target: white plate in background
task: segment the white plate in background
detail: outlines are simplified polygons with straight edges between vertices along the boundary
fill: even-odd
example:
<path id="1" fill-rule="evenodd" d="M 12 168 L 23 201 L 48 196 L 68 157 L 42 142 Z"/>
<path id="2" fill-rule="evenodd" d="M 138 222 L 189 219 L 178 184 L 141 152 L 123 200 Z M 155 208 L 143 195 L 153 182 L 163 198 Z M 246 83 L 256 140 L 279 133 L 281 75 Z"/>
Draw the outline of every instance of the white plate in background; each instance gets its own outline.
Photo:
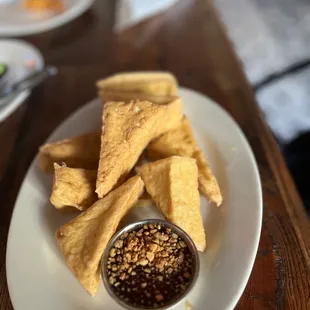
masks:
<path id="1" fill-rule="evenodd" d="M 0 62 L 6 63 L 9 67 L 8 76 L 5 77 L 5 83 L 13 83 L 26 77 L 30 72 L 26 66 L 27 60 L 32 62 L 36 65 L 31 69 L 39 70 L 43 69 L 44 65 L 44 60 L 39 50 L 30 44 L 24 41 L 11 39 L 10 40 L 4 39 L 0 39 Z M 29 96 L 30 92 L 29 90 L 26 90 L 21 93 L 15 97 L 15 99 L 0 107 L 0 122 L 12 114 L 25 100 Z"/>
<path id="2" fill-rule="evenodd" d="M 145 19 L 150 18 L 150 17 L 168 9 L 179 0 L 158 0 L 154 1 L 136 0 L 117 0 L 117 5 L 114 28 L 116 32 L 121 32 L 127 28 L 131 27 Z"/>
<path id="3" fill-rule="evenodd" d="M 0 5 L 0 36 L 21 36 L 39 33 L 53 29 L 69 22 L 79 16 L 84 12 L 92 5 L 94 0 L 63 0 L 65 8 L 64 12 L 59 14 L 30 12 L 29 10 L 25 10 L 22 5 L 23 0 L 19 0 L 15 1 L 11 1 L 12 3 Z"/>
<path id="4" fill-rule="evenodd" d="M 183 111 L 191 120 L 198 142 L 208 158 L 222 190 L 224 202 L 220 208 L 208 204 L 204 197 L 200 199 L 207 236 L 208 247 L 205 253 L 200 254 L 201 267 L 199 277 L 193 291 L 175 309 L 184 310 L 186 299 L 190 302 L 195 310 L 226 310 L 234 308 L 242 293 L 250 275 L 256 254 L 261 230 L 262 212 L 262 193 L 258 169 L 252 152 L 243 134 L 235 122 L 223 109 L 206 97 L 189 89 L 181 88 L 179 93 L 183 100 Z M 38 158 L 36 157 L 28 171 L 17 199 L 10 227 L 7 249 L 6 265 L 8 285 L 11 298 L 15 310 L 83 310 L 122 309 L 109 296 L 101 283 L 97 295 L 91 298 L 77 281 L 67 266 L 57 246 L 54 236 L 55 230 L 70 219 L 72 215 L 59 213 L 49 202 L 52 180 L 52 176 L 43 174 L 38 167 Z M 81 108 L 59 126 L 47 141 L 52 141 L 76 135 L 100 128 L 102 103 L 97 99 Z M 136 209 L 127 219 L 128 221 L 159 216 L 150 207 Z"/>

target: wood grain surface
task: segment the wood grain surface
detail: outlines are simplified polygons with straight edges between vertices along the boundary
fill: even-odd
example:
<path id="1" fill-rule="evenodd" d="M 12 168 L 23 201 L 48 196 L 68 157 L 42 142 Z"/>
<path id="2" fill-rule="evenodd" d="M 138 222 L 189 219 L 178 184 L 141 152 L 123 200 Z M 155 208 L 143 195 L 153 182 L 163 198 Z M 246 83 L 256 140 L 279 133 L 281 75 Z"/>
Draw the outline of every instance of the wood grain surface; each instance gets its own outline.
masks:
<path id="1" fill-rule="evenodd" d="M 58 66 L 60 75 L 49 80 L 34 91 L 27 102 L 5 121 L 0 126 L 0 191 L 1 199 L 0 224 L 0 309 L 12 309 L 6 283 L 5 268 L 5 248 L 10 219 L 19 188 L 29 166 L 39 147 L 53 130 L 69 115 L 76 109 L 96 96 L 94 83 L 97 79 L 118 71 L 139 70 L 169 70 L 176 75 L 181 85 L 197 90 L 211 97 L 227 110 L 239 124 L 249 141 L 257 160 L 262 181 L 264 208 L 263 227 L 257 256 L 250 279 L 236 309 L 310 309 L 310 226 L 302 204 L 279 150 L 256 105 L 254 95 L 244 76 L 241 65 L 234 52 L 232 44 L 227 38 L 224 26 L 209 0 L 182 0 L 169 10 L 119 34 L 113 33 L 115 10 L 115 0 L 97 0 L 92 9 L 71 23 L 60 28 L 43 34 L 25 38 L 41 50 L 47 63 Z"/>

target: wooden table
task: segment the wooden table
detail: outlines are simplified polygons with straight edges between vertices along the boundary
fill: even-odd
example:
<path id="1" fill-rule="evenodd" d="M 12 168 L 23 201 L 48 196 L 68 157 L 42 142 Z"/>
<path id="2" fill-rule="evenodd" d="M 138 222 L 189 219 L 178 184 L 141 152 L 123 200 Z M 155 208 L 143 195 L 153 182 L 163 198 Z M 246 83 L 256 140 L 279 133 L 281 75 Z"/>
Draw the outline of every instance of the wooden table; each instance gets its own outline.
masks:
<path id="1" fill-rule="evenodd" d="M 258 163 L 263 186 L 264 213 L 262 234 L 254 267 L 248 284 L 238 304 L 236 309 L 310 309 L 310 244 L 309 223 L 300 200 L 282 157 L 273 137 L 263 120 L 255 101 L 253 93 L 243 73 L 242 68 L 217 14 L 208 0 L 184 0 L 163 14 L 154 17 L 118 35 L 113 34 L 115 4 L 113 0 L 98 0 L 92 10 L 68 25 L 47 33 L 26 38 L 41 49 L 47 63 L 57 65 L 60 71 L 57 78 L 51 79 L 34 91 L 28 101 L 8 119 L 0 125 L 0 173 L 1 181 L 0 188 L 1 200 L 0 223 L 0 309 L 12 309 L 7 289 L 5 270 L 5 248 L 10 219 L 17 194 L 25 174 L 38 148 L 52 131 L 63 120 L 78 107 L 95 97 L 95 80 L 115 72 L 127 70 L 169 70 L 176 75 L 181 85 L 200 91 L 211 97 L 226 109 L 237 121 L 248 138 Z"/>

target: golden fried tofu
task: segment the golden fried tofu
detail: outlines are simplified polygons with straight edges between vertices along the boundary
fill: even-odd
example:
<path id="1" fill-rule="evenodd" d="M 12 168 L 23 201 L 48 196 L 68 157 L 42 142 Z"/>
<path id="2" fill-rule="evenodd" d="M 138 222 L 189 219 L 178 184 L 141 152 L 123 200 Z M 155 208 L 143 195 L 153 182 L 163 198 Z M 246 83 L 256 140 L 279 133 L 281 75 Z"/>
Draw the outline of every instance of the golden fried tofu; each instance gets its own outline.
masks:
<path id="1" fill-rule="evenodd" d="M 198 145 L 194 137 L 189 120 L 185 116 L 180 125 L 176 128 L 164 134 L 150 143 L 147 149 L 148 158 L 155 160 L 175 155 L 180 156 L 187 156 L 196 159 L 199 173 L 199 188 L 203 195 L 205 195 L 210 201 L 215 203 L 219 207 L 222 202 L 222 195 L 217 181 L 211 169 L 207 160 Z"/>
<path id="2" fill-rule="evenodd" d="M 138 100 L 145 101 L 143 100 L 149 101 L 153 103 L 160 104 L 166 104 L 176 99 L 178 97 L 176 96 L 159 96 L 140 93 L 134 92 L 129 92 L 109 90 L 99 90 L 98 93 L 103 103 L 109 102 L 111 101 L 116 102 L 125 101 Z"/>
<path id="3" fill-rule="evenodd" d="M 141 100 L 148 100 L 152 102 L 157 102 L 150 100 L 152 96 L 156 100 L 156 96 L 175 96 L 177 89 L 177 80 L 171 73 L 156 71 L 144 71 L 140 72 L 132 72 L 115 74 L 103 80 L 99 80 L 96 84 L 101 98 L 103 102 L 114 101 L 124 101 L 140 99 Z M 151 96 L 150 98 L 144 97 L 145 96 Z"/>
<path id="4" fill-rule="evenodd" d="M 137 168 L 138 173 L 142 178 L 145 184 L 146 189 L 158 207 L 166 218 L 173 223 L 180 227 L 189 234 L 199 251 L 204 251 L 206 247 L 206 240 L 200 208 L 200 199 L 198 189 L 198 171 L 196 162 L 193 158 L 173 156 Z"/>
<path id="5" fill-rule="evenodd" d="M 99 160 L 100 146 L 100 141 L 101 131 L 89 133 L 79 136 L 68 139 L 62 140 L 57 142 L 51 143 L 46 144 L 40 147 L 39 154 L 40 167 L 43 171 L 48 172 L 52 172 L 54 169 L 54 164 L 55 162 L 60 164 L 64 163 L 66 166 L 74 168 L 97 169 Z"/>
<path id="6" fill-rule="evenodd" d="M 101 146 L 99 166 L 97 175 L 96 192 L 100 198 L 104 196 L 121 183 L 133 167 L 141 154 L 150 141 L 165 132 L 177 126 L 182 118 L 182 108 L 181 101 L 179 98 L 166 105 L 159 105 L 147 101 L 115 102 L 111 102 L 107 103 L 104 109 L 103 121 L 104 125 L 101 140 Z"/>
<path id="7" fill-rule="evenodd" d="M 97 293 L 100 277 L 100 260 L 108 242 L 115 232 L 120 221 L 130 209 L 138 200 L 143 191 L 144 187 L 143 182 L 139 176 L 135 176 L 103 198 L 99 200 L 84 212 L 74 219 L 57 230 L 55 236 L 59 247 L 68 265 L 83 287 L 93 296 Z"/>
<path id="8" fill-rule="evenodd" d="M 78 168 L 70 168 L 65 166 L 61 166 L 55 163 L 54 166 L 54 178 L 52 191 L 50 199 L 51 202 L 54 206 L 57 209 L 65 211 L 72 209 L 77 209 L 83 211 L 92 205 L 98 198 L 95 192 L 97 172 L 97 170 L 90 170 Z"/>

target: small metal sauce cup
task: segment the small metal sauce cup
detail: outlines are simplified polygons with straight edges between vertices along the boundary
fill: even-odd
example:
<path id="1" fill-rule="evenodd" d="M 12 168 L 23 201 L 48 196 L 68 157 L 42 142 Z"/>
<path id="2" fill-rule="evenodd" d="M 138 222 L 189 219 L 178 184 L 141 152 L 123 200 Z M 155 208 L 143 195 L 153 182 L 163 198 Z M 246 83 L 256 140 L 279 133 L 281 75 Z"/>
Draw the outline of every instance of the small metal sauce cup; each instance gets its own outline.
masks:
<path id="1" fill-rule="evenodd" d="M 168 309 L 173 306 L 181 302 L 185 297 L 192 289 L 197 279 L 199 272 L 200 265 L 198 252 L 195 245 L 189 235 L 179 227 L 167 221 L 158 219 L 147 219 L 130 224 L 124 227 L 120 230 L 113 236 L 109 242 L 103 255 L 101 261 L 101 274 L 104 285 L 107 291 L 112 298 L 120 305 L 126 309 L 130 310 L 145 309 L 150 309 L 163 310 Z M 123 300 L 119 298 L 111 286 L 108 279 L 107 260 L 108 260 L 111 248 L 113 247 L 116 241 L 120 238 L 123 233 L 129 233 L 134 230 L 138 231 L 143 225 L 147 225 L 150 224 L 160 224 L 162 227 L 169 228 L 179 236 L 180 236 L 187 245 L 192 256 L 193 262 L 193 271 L 191 281 L 186 290 L 179 295 L 177 299 L 173 299 L 164 306 L 156 308 L 133 306 L 127 303 Z"/>

